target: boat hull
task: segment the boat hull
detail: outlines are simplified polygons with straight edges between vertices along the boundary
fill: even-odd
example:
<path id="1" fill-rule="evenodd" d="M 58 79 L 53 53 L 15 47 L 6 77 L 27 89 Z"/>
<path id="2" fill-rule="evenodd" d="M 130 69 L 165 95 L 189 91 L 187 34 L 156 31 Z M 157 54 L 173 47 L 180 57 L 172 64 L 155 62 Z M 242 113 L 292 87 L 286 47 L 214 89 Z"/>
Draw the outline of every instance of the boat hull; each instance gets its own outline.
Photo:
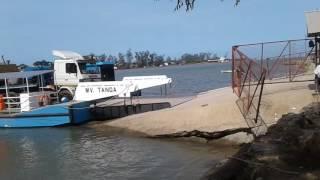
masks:
<path id="1" fill-rule="evenodd" d="M 62 104 L 47 106 L 30 111 L 8 116 L 8 115 L 4 116 L 0 116 L 0 128 L 19 128 L 42 127 L 49 127 L 69 125 L 76 125 L 85 123 L 91 120 L 92 115 L 90 109 L 90 102 L 82 102 L 76 103 L 71 105 L 66 103 Z"/>

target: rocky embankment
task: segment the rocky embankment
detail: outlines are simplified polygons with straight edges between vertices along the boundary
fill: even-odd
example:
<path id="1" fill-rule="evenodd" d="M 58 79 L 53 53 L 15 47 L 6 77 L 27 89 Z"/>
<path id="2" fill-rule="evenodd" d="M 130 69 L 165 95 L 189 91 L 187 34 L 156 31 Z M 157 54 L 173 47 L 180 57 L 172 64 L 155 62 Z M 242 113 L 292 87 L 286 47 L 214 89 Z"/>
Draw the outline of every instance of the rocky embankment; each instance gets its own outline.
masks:
<path id="1" fill-rule="evenodd" d="M 225 164 L 210 173 L 205 179 L 219 179 L 230 180 L 237 179 L 241 180 L 256 179 L 265 180 L 270 179 L 320 179 L 320 173 L 320 103 L 313 103 L 303 109 L 302 113 L 296 114 L 290 113 L 282 116 L 277 123 L 269 127 L 267 134 L 256 139 L 251 143 L 243 145 L 239 152 L 228 160 Z"/>

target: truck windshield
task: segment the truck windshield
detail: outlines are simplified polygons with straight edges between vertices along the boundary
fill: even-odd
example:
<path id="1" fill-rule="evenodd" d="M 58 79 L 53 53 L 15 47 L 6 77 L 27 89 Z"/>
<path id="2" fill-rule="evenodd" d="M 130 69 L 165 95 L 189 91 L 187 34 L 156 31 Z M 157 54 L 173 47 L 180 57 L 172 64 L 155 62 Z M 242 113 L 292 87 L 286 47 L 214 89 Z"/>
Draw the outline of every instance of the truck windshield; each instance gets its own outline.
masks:
<path id="1" fill-rule="evenodd" d="M 78 63 L 80 71 L 83 74 L 98 74 L 100 73 L 100 69 L 96 64 L 84 63 Z"/>

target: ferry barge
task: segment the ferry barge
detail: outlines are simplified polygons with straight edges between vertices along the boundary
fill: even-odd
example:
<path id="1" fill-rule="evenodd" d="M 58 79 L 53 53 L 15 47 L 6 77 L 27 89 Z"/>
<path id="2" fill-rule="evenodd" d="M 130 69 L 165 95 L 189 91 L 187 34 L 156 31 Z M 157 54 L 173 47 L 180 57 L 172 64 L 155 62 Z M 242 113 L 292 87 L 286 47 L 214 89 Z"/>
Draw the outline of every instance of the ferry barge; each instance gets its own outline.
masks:
<path id="1" fill-rule="evenodd" d="M 57 61 L 61 64 L 55 64 L 54 70 L 42 70 L 22 72 L 12 72 L 0 73 L 0 128 L 46 127 L 82 124 L 93 120 L 94 117 L 92 113 L 97 103 L 104 101 L 110 98 L 130 98 L 135 94 L 143 89 L 170 84 L 173 81 L 165 75 L 153 76 L 144 76 L 124 77 L 122 81 L 114 81 L 114 70 L 113 66 L 95 66 L 91 62 L 79 60 L 79 55 L 75 56 L 69 56 L 75 54 L 59 52 L 66 59 Z M 103 68 L 109 70 L 101 72 L 101 75 L 91 74 L 84 70 L 87 66 L 91 68 Z M 54 84 L 48 84 L 47 77 L 54 78 Z M 63 80 L 64 86 L 59 86 L 56 84 L 58 77 L 60 85 Z"/>

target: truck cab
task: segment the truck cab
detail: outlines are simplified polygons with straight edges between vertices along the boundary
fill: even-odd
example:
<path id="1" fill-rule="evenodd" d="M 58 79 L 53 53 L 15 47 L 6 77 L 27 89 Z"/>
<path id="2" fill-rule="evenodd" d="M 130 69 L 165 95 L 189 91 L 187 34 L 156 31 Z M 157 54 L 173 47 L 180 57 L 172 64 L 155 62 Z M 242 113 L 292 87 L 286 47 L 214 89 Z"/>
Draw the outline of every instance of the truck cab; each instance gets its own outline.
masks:
<path id="1" fill-rule="evenodd" d="M 99 67 L 95 65 L 95 62 L 84 60 L 55 60 L 54 63 L 54 71 L 55 69 L 54 78 L 54 82 L 56 86 L 77 86 L 77 85 L 81 80 L 81 82 L 86 81 L 99 81 L 101 80 L 101 76 Z M 91 67 L 90 64 L 94 64 Z"/>
<path id="2" fill-rule="evenodd" d="M 75 89 L 79 82 L 83 82 L 90 81 L 88 82 L 97 81 L 101 81 L 101 76 L 100 67 L 97 65 L 95 60 L 86 60 L 79 54 L 74 52 L 68 51 L 60 51 L 54 50 L 53 55 L 55 56 L 54 65 L 54 84 L 59 91 L 59 97 L 60 99 L 64 97 L 71 100 L 74 94 Z"/>

